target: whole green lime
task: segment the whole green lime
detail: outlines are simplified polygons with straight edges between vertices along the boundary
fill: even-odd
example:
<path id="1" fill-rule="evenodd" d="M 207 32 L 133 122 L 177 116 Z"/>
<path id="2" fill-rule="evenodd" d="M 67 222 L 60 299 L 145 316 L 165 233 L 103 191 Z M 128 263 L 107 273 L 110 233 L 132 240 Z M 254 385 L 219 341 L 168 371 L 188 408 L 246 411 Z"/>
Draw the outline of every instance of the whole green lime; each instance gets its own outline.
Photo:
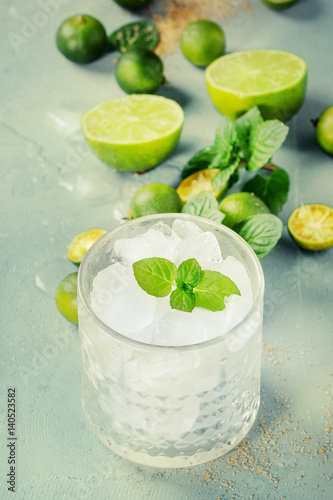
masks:
<path id="1" fill-rule="evenodd" d="M 262 0 L 262 2 L 263 2 L 271 8 L 277 10 L 281 10 L 285 8 L 289 7 L 296 3 L 299 0 Z"/>
<path id="2" fill-rule="evenodd" d="M 132 10 L 137 10 L 141 8 L 145 7 L 151 3 L 153 1 L 151 0 L 114 0 L 117 4 L 125 8 Z"/>
<path id="3" fill-rule="evenodd" d="M 148 49 L 139 47 L 129 49 L 120 59 L 116 68 L 116 78 L 119 85 L 127 94 L 152 94 L 156 92 L 162 83 L 164 78 L 163 73 L 163 64 L 160 58 L 152 51 Z"/>
<path id="4" fill-rule="evenodd" d="M 270 213 L 270 211 L 265 203 L 258 197 L 252 193 L 244 192 L 232 194 L 224 198 L 219 206 L 219 210 L 225 214 L 225 217 L 222 222 L 225 225 L 231 228 L 246 218 L 250 216 L 266 213 Z"/>
<path id="5" fill-rule="evenodd" d="M 225 36 L 220 26 L 213 22 L 208 20 L 200 20 L 190 23 L 184 30 L 181 37 L 181 49 L 185 57 L 193 64 L 201 67 L 206 66 L 222 55 L 225 49 Z"/>
<path id="6" fill-rule="evenodd" d="M 320 117 L 315 130 L 315 135 L 318 145 L 328 154 L 333 156 L 333 105 L 324 111 Z"/>
<path id="7" fill-rule="evenodd" d="M 70 274 L 65 278 L 61 281 L 56 291 L 55 298 L 56 304 L 58 309 L 63 316 L 69 321 L 75 324 L 78 324 L 78 314 L 77 291 L 77 277 L 78 273 L 76 272 Z"/>
<path id="8" fill-rule="evenodd" d="M 142 188 L 136 192 L 131 201 L 129 218 L 132 219 L 148 215 L 162 213 L 176 213 L 181 211 L 182 203 L 178 194 L 175 189 L 165 184 L 155 183 Z"/>
<path id="9" fill-rule="evenodd" d="M 71 17 L 67 19 L 62 23 L 57 32 L 56 39 L 57 46 L 60 52 L 68 59 L 77 63 L 88 63 L 97 59 L 103 55 L 106 50 L 108 43 L 107 34 L 102 24 L 95 18 L 85 14 Z"/>

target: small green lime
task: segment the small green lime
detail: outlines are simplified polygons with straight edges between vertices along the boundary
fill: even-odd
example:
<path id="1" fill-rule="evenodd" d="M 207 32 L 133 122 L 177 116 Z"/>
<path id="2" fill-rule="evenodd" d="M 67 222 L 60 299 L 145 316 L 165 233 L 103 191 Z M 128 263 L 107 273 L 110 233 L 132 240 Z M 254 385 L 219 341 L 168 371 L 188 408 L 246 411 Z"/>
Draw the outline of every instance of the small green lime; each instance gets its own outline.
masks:
<path id="1" fill-rule="evenodd" d="M 56 291 L 55 298 L 56 304 L 58 309 L 63 316 L 69 321 L 75 324 L 78 324 L 78 314 L 77 291 L 77 277 L 78 273 L 76 272 L 70 274 L 65 278 L 61 281 Z"/>
<path id="2" fill-rule="evenodd" d="M 148 49 L 140 47 L 135 47 L 128 50 L 120 59 L 116 68 L 116 78 L 119 85 L 127 94 L 152 94 L 156 92 L 162 83 L 164 78 L 163 73 L 163 64 L 160 58 L 152 51 Z"/>
<path id="3" fill-rule="evenodd" d="M 58 50 L 68 59 L 77 63 L 89 63 L 101 57 L 106 50 L 108 43 L 107 34 L 102 24 L 96 19 L 86 14 L 71 17 L 67 19 L 62 23 L 57 32 L 56 39 Z"/>
<path id="4" fill-rule="evenodd" d="M 315 135 L 318 145 L 328 154 L 333 156 L 333 105 L 324 111 L 320 117 L 315 130 Z"/>
<path id="5" fill-rule="evenodd" d="M 114 0 L 117 4 L 125 8 L 132 10 L 137 10 L 147 6 L 148 5 L 153 1 L 151 0 Z"/>
<path id="6" fill-rule="evenodd" d="M 68 247 L 67 254 L 70 261 L 77 265 L 80 264 L 84 256 L 88 250 L 102 235 L 106 233 L 106 231 L 102 229 L 91 229 L 82 232 L 75 236 Z"/>
<path id="7" fill-rule="evenodd" d="M 206 66 L 222 55 L 225 49 L 225 36 L 220 26 L 213 22 L 208 20 L 200 20 L 190 23 L 184 30 L 181 37 L 181 49 L 185 57 L 193 64 L 201 67 Z"/>
<path id="8" fill-rule="evenodd" d="M 276 10 L 280 10 L 291 6 L 297 2 L 299 0 L 262 0 L 265 4 L 271 8 Z"/>
<path id="9" fill-rule="evenodd" d="M 178 194 L 175 189 L 165 184 L 155 183 L 142 188 L 136 192 L 131 201 L 129 218 L 132 219 L 147 215 L 162 213 L 176 213 L 181 211 L 182 203 Z"/>
<path id="10" fill-rule="evenodd" d="M 222 222 L 225 225 L 231 228 L 246 218 L 250 216 L 267 213 L 270 213 L 270 211 L 264 202 L 253 193 L 243 192 L 232 194 L 223 199 L 218 209 L 226 215 Z"/>

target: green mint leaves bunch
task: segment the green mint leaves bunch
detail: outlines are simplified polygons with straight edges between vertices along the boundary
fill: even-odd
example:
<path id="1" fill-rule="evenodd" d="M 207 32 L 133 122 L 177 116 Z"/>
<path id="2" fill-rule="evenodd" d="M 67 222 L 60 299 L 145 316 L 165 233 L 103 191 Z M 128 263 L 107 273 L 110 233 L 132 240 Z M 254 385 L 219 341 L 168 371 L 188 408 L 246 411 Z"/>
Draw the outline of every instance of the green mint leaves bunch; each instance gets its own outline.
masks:
<path id="1" fill-rule="evenodd" d="M 134 275 L 140 287 L 148 294 L 157 297 L 167 297 L 170 293 L 170 305 L 172 309 L 176 309 L 185 312 L 191 312 L 196 307 L 200 307 L 205 308 L 211 311 L 222 311 L 225 307 L 224 298 L 234 294 L 240 295 L 240 291 L 234 282 L 229 278 L 216 271 L 203 270 L 195 258 L 188 259 L 180 264 L 178 268 L 174 263 L 164 258 L 153 257 L 139 260 L 133 264 Z"/>
<path id="2" fill-rule="evenodd" d="M 212 180 L 213 188 L 218 192 L 228 181 L 229 187 L 237 181 L 239 177 L 238 168 L 244 166 L 249 171 L 256 171 L 265 165 L 282 145 L 288 133 L 289 128 L 282 122 L 276 119 L 264 121 L 258 108 L 254 107 L 234 122 L 228 117 L 223 117 L 217 130 L 214 145 L 205 148 L 192 157 L 183 169 L 182 178 L 185 178 L 194 173 L 203 169 L 219 169 L 220 171 Z"/>

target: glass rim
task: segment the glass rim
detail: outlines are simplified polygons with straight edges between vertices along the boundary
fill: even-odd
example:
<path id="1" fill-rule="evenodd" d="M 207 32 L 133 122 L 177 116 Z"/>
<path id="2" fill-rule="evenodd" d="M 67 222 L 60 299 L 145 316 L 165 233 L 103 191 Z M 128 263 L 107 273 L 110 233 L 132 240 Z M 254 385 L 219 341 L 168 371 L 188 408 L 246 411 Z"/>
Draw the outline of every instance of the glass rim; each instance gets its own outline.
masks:
<path id="1" fill-rule="evenodd" d="M 189 214 L 175 213 L 165 213 L 144 216 L 130 220 L 113 228 L 100 237 L 85 254 L 79 267 L 77 283 L 77 292 L 85 309 L 95 324 L 107 334 L 121 341 L 141 348 L 159 350 L 197 350 L 220 342 L 228 338 L 245 324 L 252 313 L 257 308 L 257 304 L 262 300 L 264 292 L 264 273 L 258 257 L 250 246 L 244 239 L 231 229 L 222 224 L 206 218 Z M 83 281 L 85 276 L 90 254 L 96 251 L 96 248 L 102 246 L 104 241 L 112 237 L 124 228 L 129 228 L 141 223 L 170 218 L 181 219 L 201 223 L 203 222 L 209 226 L 225 233 L 232 237 L 247 253 L 251 259 L 258 276 L 258 291 L 254 301 L 250 309 L 243 319 L 232 328 L 226 332 L 211 339 L 188 345 L 166 346 L 145 343 L 131 338 L 114 330 L 103 322 L 95 313 L 91 308 L 87 299 L 87 295 L 84 291 Z"/>

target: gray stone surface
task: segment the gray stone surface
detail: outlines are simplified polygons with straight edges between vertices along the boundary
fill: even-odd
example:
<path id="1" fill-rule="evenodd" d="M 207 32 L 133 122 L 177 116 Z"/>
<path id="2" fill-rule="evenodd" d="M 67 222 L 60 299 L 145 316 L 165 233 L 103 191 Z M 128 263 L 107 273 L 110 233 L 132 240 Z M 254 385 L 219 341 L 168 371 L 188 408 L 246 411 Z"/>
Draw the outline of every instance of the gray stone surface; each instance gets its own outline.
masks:
<path id="1" fill-rule="evenodd" d="M 66 259 L 66 246 L 75 234 L 89 227 L 113 228 L 127 214 L 131 195 L 141 186 L 155 182 L 178 185 L 182 166 L 195 151 L 211 143 L 220 117 L 209 100 L 204 81 L 204 73 L 186 61 L 179 50 L 164 58 L 166 77 L 171 82 L 158 93 L 176 99 L 185 109 L 185 123 L 180 143 L 174 154 L 162 165 L 144 175 L 120 174 L 106 167 L 87 148 L 80 126 L 80 115 L 97 103 L 124 95 L 114 79 L 114 55 L 109 54 L 88 66 L 74 65 L 60 55 L 55 44 L 55 33 L 62 20 L 81 11 L 103 20 L 108 32 L 139 17 L 124 11 L 110 0 L 67 0 L 41 1 L 1 0 L 1 95 L 0 118 L 1 178 L 0 251 L 1 383 L 0 414 L 1 435 L 0 468 L 0 498 L 26 500 L 123 500 L 264 499 L 332 499 L 331 437 L 332 423 L 332 316 L 333 278 L 332 251 L 313 254 L 299 250 L 291 240 L 285 227 L 281 241 L 271 254 L 263 260 L 266 284 L 261 408 L 257 422 L 244 443 L 224 457 L 211 463 L 185 470 L 162 470 L 138 466 L 112 454 L 92 433 L 81 410 L 79 351 L 77 328 L 65 321 L 57 311 L 53 298 L 55 287 L 64 276 L 75 269 Z M 332 29 L 333 5 L 331 0 L 302 0 L 283 12 L 273 12 L 258 0 L 250 0 L 250 8 L 220 21 L 226 35 L 228 52 L 250 48 L 274 48 L 295 52 L 307 61 L 309 72 L 307 98 L 301 110 L 291 121 L 288 140 L 274 158 L 275 163 L 287 170 L 291 179 L 291 189 L 288 201 L 280 215 L 285 225 L 292 210 L 301 203 L 320 202 L 333 205 L 332 158 L 320 151 L 315 142 L 311 119 L 333 104 Z M 7 388 L 16 388 L 16 494 L 7 491 L 8 456 Z M 55 6 L 53 11 L 41 17 L 42 3 Z"/>

